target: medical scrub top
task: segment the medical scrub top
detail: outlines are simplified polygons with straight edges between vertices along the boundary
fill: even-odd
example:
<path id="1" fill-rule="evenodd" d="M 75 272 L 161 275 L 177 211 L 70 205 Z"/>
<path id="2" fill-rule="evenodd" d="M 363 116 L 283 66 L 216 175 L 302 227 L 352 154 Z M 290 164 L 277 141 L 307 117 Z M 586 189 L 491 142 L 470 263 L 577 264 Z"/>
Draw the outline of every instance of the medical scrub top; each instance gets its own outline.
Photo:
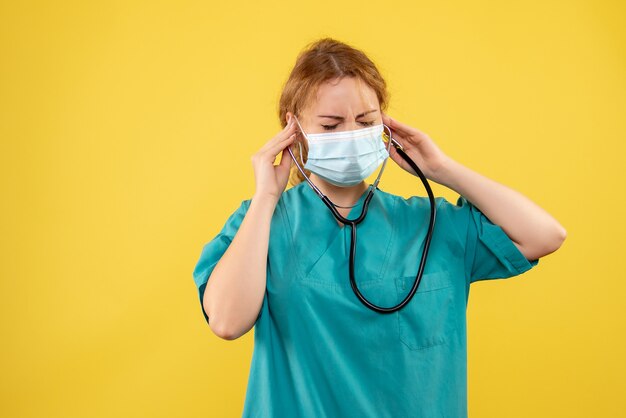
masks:
<path id="1" fill-rule="evenodd" d="M 282 193 L 272 216 L 268 252 L 266 288 L 261 309 L 254 327 L 254 347 L 242 417 L 361 417 L 467 418 L 466 309 L 471 282 L 488 279 L 507 278 L 523 273 L 537 264 L 538 260 L 527 260 L 503 231 L 461 195 L 455 206 L 442 197 L 435 198 L 437 211 L 435 225 L 423 275 L 415 295 L 404 308 L 389 314 L 378 313 L 364 306 L 351 289 L 349 278 L 350 226 L 340 226 L 328 208 L 305 181 Z M 355 278 L 361 292 L 371 303 L 386 307 L 395 306 L 408 294 L 417 273 L 429 222 L 429 197 L 414 196 L 406 198 L 377 189 L 370 203 L 366 217 L 357 227 Z M 219 233 L 203 247 L 193 274 L 205 320 L 210 321 L 202 307 L 203 294 L 209 276 L 235 235 L 251 203 L 248 198 L 233 212 Z M 355 219 L 360 215 L 368 188 L 350 211 L 347 219 Z"/>

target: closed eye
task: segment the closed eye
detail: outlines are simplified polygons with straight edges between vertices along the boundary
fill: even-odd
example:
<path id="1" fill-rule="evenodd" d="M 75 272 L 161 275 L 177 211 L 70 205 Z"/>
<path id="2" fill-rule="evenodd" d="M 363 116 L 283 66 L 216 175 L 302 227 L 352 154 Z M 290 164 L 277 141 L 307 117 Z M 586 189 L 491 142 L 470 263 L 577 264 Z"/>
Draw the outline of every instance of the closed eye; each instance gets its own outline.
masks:
<path id="1" fill-rule="evenodd" d="M 333 130 L 340 124 L 335 124 L 337 125 L 320 125 L 326 130 Z M 365 126 L 373 126 L 375 122 L 376 121 L 372 121 L 370 122 L 358 122 L 361 124 Z"/>

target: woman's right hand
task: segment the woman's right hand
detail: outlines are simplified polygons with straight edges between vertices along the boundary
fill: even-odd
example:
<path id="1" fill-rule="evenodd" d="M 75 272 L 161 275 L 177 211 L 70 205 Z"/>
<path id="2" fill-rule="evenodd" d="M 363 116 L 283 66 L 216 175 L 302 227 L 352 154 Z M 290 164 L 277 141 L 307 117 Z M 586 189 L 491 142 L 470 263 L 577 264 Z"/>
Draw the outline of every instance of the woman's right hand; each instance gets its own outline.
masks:
<path id="1" fill-rule="evenodd" d="M 251 158 L 255 175 L 256 187 L 255 196 L 268 196 L 273 198 L 278 201 L 287 184 L 291 166 L 293 162 L 287 147 L 291 145 L 296 137 L 295 124 L 294 118 L 290 117 L 288 123 L 279 133 L 260 148 Z M 274 165 L 274 161 L 279 152 L 282 152 L 281 160 L 278 165 Z"/>

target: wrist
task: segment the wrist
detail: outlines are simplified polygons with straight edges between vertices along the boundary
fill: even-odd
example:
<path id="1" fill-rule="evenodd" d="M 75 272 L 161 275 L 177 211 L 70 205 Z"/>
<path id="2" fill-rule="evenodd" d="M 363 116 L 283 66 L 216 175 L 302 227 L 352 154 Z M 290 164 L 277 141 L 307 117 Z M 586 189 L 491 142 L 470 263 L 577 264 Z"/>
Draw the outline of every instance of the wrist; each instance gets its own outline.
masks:
<path id="1" fill-rule="evenodd" d="M 436 172 L 436 177 L 435 181 L 440 184 L 452 189 L 455 190 L 456 181 L 463 167 L 460 163 L 450 157 L 446 157 L 445 161 L 439 167 Z"/>
<path id="2" fill-rule="evenodd" d="M 279 198 L 276 196 L 270 193 L 258 192 L 257 190 L 252 197 L 252 201 L 262 205 L 276 206 Z"/>

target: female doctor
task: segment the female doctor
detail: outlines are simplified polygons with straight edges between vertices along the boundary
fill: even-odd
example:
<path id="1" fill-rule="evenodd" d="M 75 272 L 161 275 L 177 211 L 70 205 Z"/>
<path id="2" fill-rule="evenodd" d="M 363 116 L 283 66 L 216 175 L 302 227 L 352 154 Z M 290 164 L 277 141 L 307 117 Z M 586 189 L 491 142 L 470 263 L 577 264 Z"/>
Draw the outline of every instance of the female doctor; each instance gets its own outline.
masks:
<path id="1" fill-rule="evenodd" d="M 538 264 L 539 258 L 558 249 L 566 237 L 565 229 L 550 215 L 522 194 L 474 171 L 444 153 L 427 134 L 387 115 L 387 87 L 375 65 L 363 52 L 329 37 L 316 41 L 300 53 L 282 92 L 278 112 L 283 129 L 251 157 L 257 186 L 253 196 L 243 201 L 227 220 L 222 229 L 203 249 L 193 273 L 205 319 L 215 334 L 230 341 L 255 328 L 254 347 L 243 413 L 243 417 L 467 417 L 466 307 L 471 282 L 517 276 Z M 368 301 L 380 307 L 395 307 L 413 287 L 427 237 L 431 209 L 429 198 L 414 196 L 407 199 L 376 188 L 369 202 L 365 202 L 371 187 L 364 180 L 389 158 L 418 180 L 415 171 L 383 137 L 383 132 L 395 139 L 428 179 L 451 188 L 460 195 L 455 205 L 440 196 L 435 199 L 436 217 L 421 278 L 412 298 L 400 309 L 382 313 L 366 307 L 351 286 L 349 261 L 353 227 L 358 231 L 353 275 L 359 290 Z M 340 215 L 353 221 L 361 215 L 364 203 L 369 203 L 364 219 L 355 226 L 340 223 L 295 165 L 294 157 L 314 185 L 333 203 Z M 293 187 L 285 191 L 291 170 Z M 273 163 L 280 152 L 280 164 Z"/>

